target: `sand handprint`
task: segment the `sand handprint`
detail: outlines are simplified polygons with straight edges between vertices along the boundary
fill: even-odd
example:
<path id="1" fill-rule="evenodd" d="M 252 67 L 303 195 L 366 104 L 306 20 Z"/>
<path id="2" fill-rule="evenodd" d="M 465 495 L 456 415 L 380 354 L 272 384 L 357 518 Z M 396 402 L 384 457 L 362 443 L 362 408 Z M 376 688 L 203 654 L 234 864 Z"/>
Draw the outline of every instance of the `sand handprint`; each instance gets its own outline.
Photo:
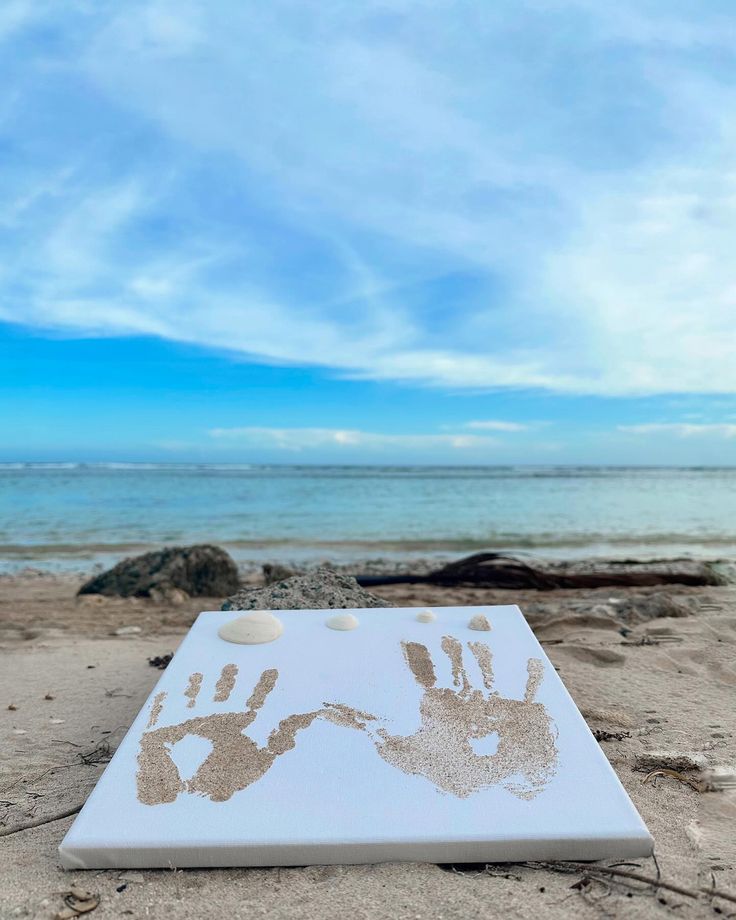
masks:
<path id="1" fill-rule="evenodd" d="M 243 733 L 254 721 L 279 678 L 275 668 L 263 671 L 242 711 L 213 713 L 188 719 L 178 724 L 156 727 L 165 705 L 166 693 L 159 693 L 154 699 L 147 728 L 141 737 L 137 777 L 138 799 L 145 804 L 152 805 L 173 802 L 182 791 L 203 796 L 217 802 L 227 801 L 234 794 L 260 779 L 270 768 L 278 756 L 294 748 L 298 732 L 310 725 L 320 712 L 313 712 L 291 715 L 281 721 L 269 735 L 263 748 Z M 211 744 L 210 750 L 190 779 L 182 779 L 172 755 L 172 748 L 188 736 L 203 739 Z M 229 701 L 237 682 L 238 668 L 232 663 L 223 668 L 215 688 L 214 702 Z M 188 699 L 187 708 L 195 709 L 203 678 L 202 673 L 193 673 L 183 694 Z"/>
<path id="2" fill-rule="evenodd" d="M 542 790 L 554 772 L 557 756 L 553 723 L 544 705 L 534 700 L 543 677 L 543 665 L 540 659 L 528 659 L 526 688 L 522 699 L 505 698 L 495 693 L 491 649 L 484 642 L 469 642 L 468 646 L 478 665 L 484 689 L 473 689 L 464 666 L 462 645 L 457 639 L 445 635 L 441 644 L 451 666 L 454 689 L 437 687 L 434 663 L 426 647 L 416 642 L 401 642 L 404 658 L 415 679 L 424 691 L 420 704 L 421 725 L 415 733 L 405 736 L 391 735 L 376 717 L 340 704 L 326 704 L 324 716 L 337 724 L 366 732 L 372 739 L 379 755 L 388 763 L 406 773 L 424 776 L 441 790 L 462 797 L 492 785 L 501 785 L 520 798 L 532 798 Z M 483 753 L 476 750 L 473 744 L 498 739 L 494 753 Z"/>
<path id="3" fill-rule="evenodd" d="M 412 735 L 393 735 L 385 728 L 387 721 L 343 703 L 327 702 L 318 710 L 290 715 L 277 724 L 262 747 L 245 734 L 277 683 L 278 673 L 274 668 L 263 671 L 242 710 L 197 715 L 173 725 L 157 726 L 165 706 L 166 692 L 159 693 L 152 703 L 148 725 L 141 738 L 137 773 L 138 799 L 148 805 L 173 802 L 181 792 L 204 796 L 215 802 L 224 802 L 265 775 L 278 756 L 294 749 L 298 733 L 321 717 L 339 726 L 367 733 L 383 760 L 404 772 L 425 777 L 441 790 L 462 797 L 493 785 L 500 785 L 520 798 L 531 798 L 542 790 L 554 772 L 557 756 L 553 723 L 544 705 L 535 700 L 544 673 L 541 659 L 528 659 L 526 687 L 522 699 L 501 697 L 494 689 L 491 648 L 481 641 L 467 643 L 477 663 L 484 690 L 473 688 L 463 663 L 463 647 L 457 639 L 446 635 L 441 642 L 452 672 L 453 688 L 438 687 L 434 664 L 426 646 L 415 642 L 401 642 L 404 659 L 423 693 L 419 706 L 420 726 Z M 177 744 L 189 737 L 209 742 L 210 749 L 190 778 L 183 778 L 171 753 Z M 238 667 L 230 663 L 221 670 L 212 702 L 227 702 L 237 685 Z M 196 709 L 204 677 L 198 672 L 191 675 L 184 693 L 188 709 Z M 495 741 L 495 751 L 478 749 Z"/>

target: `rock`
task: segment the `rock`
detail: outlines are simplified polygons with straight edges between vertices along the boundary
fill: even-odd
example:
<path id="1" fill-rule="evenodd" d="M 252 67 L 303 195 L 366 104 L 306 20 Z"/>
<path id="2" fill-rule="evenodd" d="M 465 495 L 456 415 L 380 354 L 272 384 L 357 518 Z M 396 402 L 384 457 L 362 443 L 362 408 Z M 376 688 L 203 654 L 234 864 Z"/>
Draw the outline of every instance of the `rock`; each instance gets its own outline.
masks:
<path id="1" fill-rule="evenodd" d="M 291 569 L 283 565 L 276 563 L 265 563 L 262 567 L 264 582 L 266 586 L 294 577 L 297 573 Z"/>
<path id="2" fill-rule="evenodd" d="M 674 598 L 662 593 L 654 593 L 649 595 L 627 598 L 616 606 L 616 616 L 628 623 L 646 621 L 659 618 L 672 617 L 680 618 L 694 615 L 694 609 L 685 601 Z"/>
<path id="3" fill-rule="evenodd" d="M 172 588 L 191 596 L 226 596 L 238 590 L 239 582 L 237 567 L 229 555 L 219 547 L 208 545 L 195 545 L 186 547 L 172 547 L 124 560 L 111 569 L 87 581 L 79 590 L 80 595 L 94 594 L 144 597 L 151 597 L 153 592 L 160 592 L 160 597 L 171 596 Z M 182 595 L 176 595 L 181 603 Z"/>
<path id="4" fill-rule="evenodd" d="M 168 604 L 174 606 L 178 606 L 186 602 L 190 597 L 188 593 L 179 588 L 168 585 L 151 588 L 149 596 L 154 602 L 162 604 Z"/>
<path id="5" fill-rule="evenodd" d="M 592 559 L 568 562 L 522 559 L 501 553 L 478 553 L 447 565 L 431 573 L 426 580 L 435 584 L 447 586 L 468 586 L 509 589 L 525 589 L 552 590 L 560 588 L 593 588 L 609 586 L 641 587 L 669 584 L 680 584 L 698 586 L 713 586 L 727 583 L 727 579 L 710 563 L 689 559 L 656 560 L 644 561 Z"/>
<path id="6" fill-rule="evenodd" d="M 104 596 L 100 594 L 90 594 L 82 596 L 78 596 L 78 603 L 86 607 L 101 606 L 108 602 Z"/>
<path id="7" fill-rule="evenodd" d="M 611 605 L 598 603 L 591 606 L 588 612 L 589 616 L 599 618 L 605 618 L 614 619 L 618 614 L 618 610 Z"/>
<path id="8" fill-rule="evenodd" d="M 353 577 L 339 574 L 329 569 L 321 568 L 311 573 L 292 577 L 262 588 L 244 589 L 226 600 L 222 606 L 222 610 L 255 610 L 354 608 L 372 607 L 377 608 L 392 607 L 391 603 L 361 588 Z"/>
<path id="9" fill-rule="evenodd" d="M 114 631 L 113 635 L 118 636 L 125 636 L 138 634 L 142 632 L 142 628 L 138 626 L 124 626 L 118 628 Z"/>

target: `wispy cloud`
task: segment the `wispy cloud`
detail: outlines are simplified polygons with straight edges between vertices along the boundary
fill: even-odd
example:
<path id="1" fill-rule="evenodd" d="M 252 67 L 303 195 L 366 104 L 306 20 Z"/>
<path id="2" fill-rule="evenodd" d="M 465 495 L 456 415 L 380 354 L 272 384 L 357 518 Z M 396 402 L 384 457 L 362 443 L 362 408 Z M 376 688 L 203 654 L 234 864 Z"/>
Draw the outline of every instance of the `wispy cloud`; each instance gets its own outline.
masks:
<path id="1" fill-rule="evenodd" d="M 671 423 L 656 423 L 618 426 L 618 431 L 640 435 L 671 434 L 681 438 L 704 437 L 736 438 L 736 424 L 722 423 L 694 423 L 675 422 Z"/>
<path id="2" fill-rule="evenodd" d="M 531 426 L 527 424 L 517 422 L 498 420 L 474 420 L 466 423 L 465 427 L 472 429 L 505 432 L 518 432 L 526 430 Z"/>
<path id="3" fill-rule="evenodd" d="M 395 434 L 370 432 L 353 429 L 310 428 L 240 427 L 212 429 L 208 434 L 215 440 L 238 447 L 273 448 L 291 451 L 299 451 L 320 448 L 358 448 L 370 450 L 382 450 L 388 448 L 398 448 L 409 451 L 422 451 L 439 449 L 466 450 L 494 447 L 497 442 L 492 438 L 461 433 L 455 434 Z"/>
<path id="4" fill-rule="evenodd" d="M 7 146 L 0 186 L 0 319 L 83 335 L 147 334 L 232 351 L 263 361 L 318 365 L 343 376 L 457 388 L 537 388 L 561 393 L 624 394 L 736 392 L 736 278 L 731 251 L 736 224 L 736 180 L 731 161 L 736 129 L 736 66 L 724 52 L 736 39 L 733 18 L 705 5 L 691 12 L 672 3 L 510 2 L 464 7 L 375 2 L 302 5 L 286 0 L 261 5 L 177 0 L 132 0 L 119 12 L 107 5 L 42 5 L 13 0 L 0 16 L 0 36 L 14 76 L 0 118 Z"/>

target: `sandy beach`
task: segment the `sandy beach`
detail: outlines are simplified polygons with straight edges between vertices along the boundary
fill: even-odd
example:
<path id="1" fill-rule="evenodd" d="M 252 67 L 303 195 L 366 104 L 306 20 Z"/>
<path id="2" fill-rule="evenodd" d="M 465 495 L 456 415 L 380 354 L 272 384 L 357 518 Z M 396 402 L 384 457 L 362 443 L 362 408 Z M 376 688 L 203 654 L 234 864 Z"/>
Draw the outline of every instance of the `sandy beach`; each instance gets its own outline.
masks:
<path id="1" fill-rule="evenodd" d="M 551 868 L 539 865 L 445 866 L 410 864 L 297 868 L 68 873 L 60 868 L 56 848 L 74 818 L 68 815 L 80 807 L 160 674 L 148 659 L 174 651 L 199 610 L 219 608 L 223 598 L 196 598 L 172 606 L 142 599 L 76 597 L 80 576 L 23 573 L 0 578 L 0 646 L 3 663 L 0 765 L 0 829 L 4 868 L 0 896 L 0 917 L 52 918 L 63 906 L 62 895 L 75 883 L 100 896 L 94 917 L 244 916 L 433 918 L 571 916 L 709 916 L 736 912 L 736 902 L 703 894 L 702 888 L 736 893 L 735 791 L 711 791 L 713 769 L 732 767 L 736 756 L 736 587 L 532 591 L 504 591 L 397 584 L 374 589 L 395 606 L 519 603 L 655 838 L 657 859 Z M 606 872 L 613 869 L 660 880 L 682 891 L 649 885 Z M 650 776 L 658 768 L 675 772 Z"/>
<path id="2" fill-rule="evenodd" d="M 3 68 L 0 299 L 0 920 L 470 920 L 736 917 L 736 326 L 734 110 L 736 2 L 321 2 L 6 0 L 0 7 Z M 432 862 L 515 857 L 516 863 Z M 178 868 L 231 862 L 266 867 Z"/>

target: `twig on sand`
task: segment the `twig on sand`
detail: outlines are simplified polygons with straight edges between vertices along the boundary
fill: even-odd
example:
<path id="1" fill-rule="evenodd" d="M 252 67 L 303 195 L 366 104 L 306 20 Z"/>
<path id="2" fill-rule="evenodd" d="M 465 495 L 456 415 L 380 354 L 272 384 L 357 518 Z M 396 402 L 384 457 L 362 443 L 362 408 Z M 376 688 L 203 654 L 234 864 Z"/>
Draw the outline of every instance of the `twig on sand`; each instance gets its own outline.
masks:
<path id="1" fill-rule="evenodd" d="M 69 817 L 78 813 L 84 805 L 84 800 L 71 807 L 53 815 L 45 817 L 33 819 L 22 824 L 7 828 L 0 828 L 0 837 L 7 836 L 18 832 L 37 827 Z"/>
<path id="2" fill-rule="evenodd" d="M 623 646 L 656 646 L 666 642 L 679 643 L 684 641 L 683 637 L 675 636 L 668 636 L 662 635 L 654 637 L 649 635 L 644 636 L 633 640 L 625 640 L 619 643 Z"/>
<path id="3" fill-rule="evenodd" d="M 36 782 L 56 770 L 69 768 L 70 764 L 54 764 L 39 774 L 31 778 L 30 779 L 22 775 L 4 787 L 0 789 L 0 794 L 8 792 L 21 783 L 32 784 Z"/>
<path id="4" fill-rule="evenodd" d="M 596 874 L 636 881 L 650 886 L 656 889 L 664 889 L 692 899 L 698 899 L 703 895 L 720 898 L 731 902 L 736 903 L 736 895 L 713 888 L 700 887 L 695 889 L 687 888 L 664 881 L 660 878 L 645 875 L 640 873 L 614 867 L 599 866 L 583 863 L 564 862 L 558 863 L 534 863 L 524 863 L 531 868 L 541 868 L 553 871 L 571 872 L 580 871 L 589 877 L 594 878 Z"/>
<path id="5" fill-rule="evenodd" d="M 650 780 L 659 776 L 667 776 L 691 787 L 696 791 L 703 791 L 703 783 L 694 779 L 679 771 L 665 768 L 652 771 L 642 780 L 642 784 L 646 784 Z"/>
<path id="6" fill-rule="evenodd" d="M 77 754 L 83 764 L 88 765 L 104 763 L 109 762 L 112 756 L 111 746 L 106 738 L 90 750 L 83 752 Z"/>

